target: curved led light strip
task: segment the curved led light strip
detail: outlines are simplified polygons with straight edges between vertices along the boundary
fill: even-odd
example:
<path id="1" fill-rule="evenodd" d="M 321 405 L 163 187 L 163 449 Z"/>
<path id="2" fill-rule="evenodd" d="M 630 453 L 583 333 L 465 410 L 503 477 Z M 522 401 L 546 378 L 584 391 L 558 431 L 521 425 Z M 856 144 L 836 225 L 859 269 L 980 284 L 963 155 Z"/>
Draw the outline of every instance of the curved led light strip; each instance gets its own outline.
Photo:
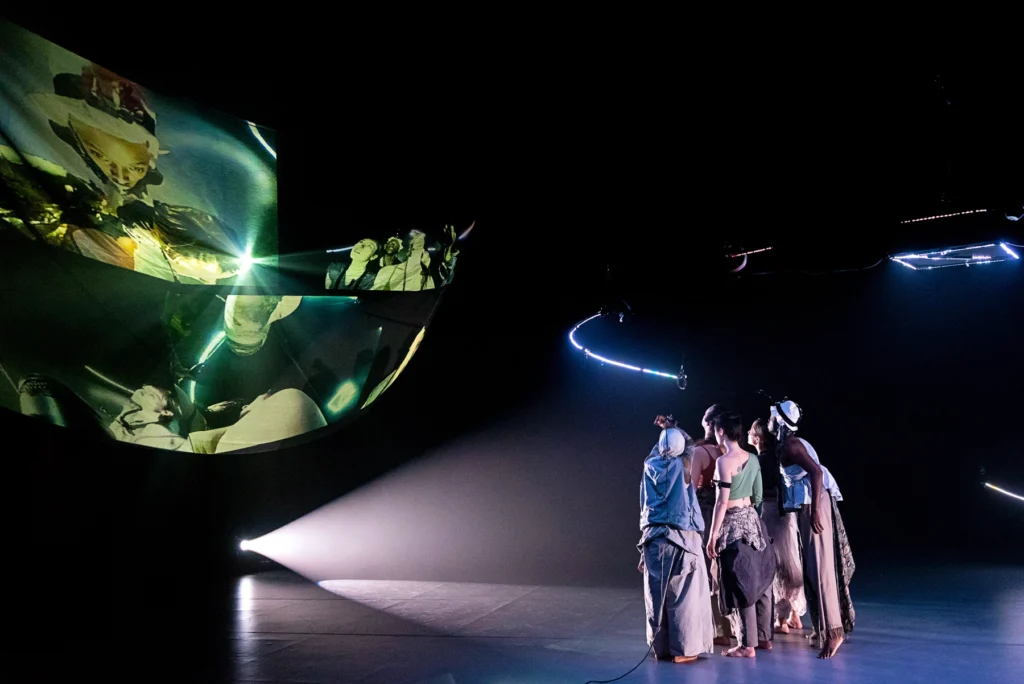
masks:
<path id="1" fill-rule="evenodd" d="M 985 482 L 984 486 L 1005 495 L 1019 500 L 1024 501 L 1024 496 L 1019 495 L 1002 489 L 989 483 Z"/>
<path id="2" fill-rule="evenodd" d="M 575 332 L 587 323 L 602 316 L 600 312 L 577 323 L 569 332 L 569 340 L 577 349 L 583 352 L 589 358 L 594 358 L 601 362 L 630 370 L 667 378 L 675 380 L 679 380 L 679 374 L 673 374 L 640 367 L 613 360 L 594 353 L 587 348 L 578 343 L 575 337 Z"/>
<path id="3" fill-rule="evenodd" d="M 986 213 L 988 209 L 975 209 L 977 210 L 972 210 L 936 215 L 901 221 L 899 223 L 904 224 L 940 219 L 959 216 L 969 215 L 979 213 Z"/>

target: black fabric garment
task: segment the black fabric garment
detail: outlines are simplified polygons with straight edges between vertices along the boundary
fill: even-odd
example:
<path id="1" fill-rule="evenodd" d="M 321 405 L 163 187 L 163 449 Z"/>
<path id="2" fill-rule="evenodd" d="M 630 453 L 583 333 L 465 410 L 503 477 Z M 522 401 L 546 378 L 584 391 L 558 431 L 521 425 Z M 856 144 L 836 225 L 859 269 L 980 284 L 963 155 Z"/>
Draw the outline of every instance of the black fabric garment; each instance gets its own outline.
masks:
<path id="1" fill-rule="evenodd" d="M 750 544 L 740 541 L 731 542 L 719 555 L 720 583 L 721 588 L 720 597 L 724 613 L 754 605 L 773 584 L 776 562 L 773 544 L 763 526 L 763 522 L 760 522 L 766 543 L 765 548 L 760 551 L 755 550 Z"/>
<path id="2" fill-rule="evenodd" d="M 765 500 L 778 497 L 780 475 L 778 458 L 776 450 L 770 450 L 757 456 L 761 467 L 763 496 Z"/>

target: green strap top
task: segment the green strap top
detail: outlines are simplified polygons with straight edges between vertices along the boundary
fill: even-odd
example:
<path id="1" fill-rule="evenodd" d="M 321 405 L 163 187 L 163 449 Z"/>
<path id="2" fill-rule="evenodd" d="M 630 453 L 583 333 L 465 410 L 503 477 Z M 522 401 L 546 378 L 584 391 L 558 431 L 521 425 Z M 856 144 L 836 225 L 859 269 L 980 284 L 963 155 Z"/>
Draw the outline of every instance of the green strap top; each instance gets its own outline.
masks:
<path id="1" fill-rule="evenodd" d="M 759 461 L 757 457 L 751 454 L 741 471 L 732 478 L 730 487 L 729 500 L 735 500 L 750 497 L 752 506 L 757 506 L 763 501 L 763 487 Z"/>

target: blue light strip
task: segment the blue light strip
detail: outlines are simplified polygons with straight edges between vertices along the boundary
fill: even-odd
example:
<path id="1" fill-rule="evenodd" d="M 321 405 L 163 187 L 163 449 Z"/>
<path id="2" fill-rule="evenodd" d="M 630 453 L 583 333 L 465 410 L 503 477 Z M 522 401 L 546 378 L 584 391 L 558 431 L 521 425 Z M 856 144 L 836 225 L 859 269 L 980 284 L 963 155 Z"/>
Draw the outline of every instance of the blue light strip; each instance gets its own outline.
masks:
<path id="1" fill-rule="evenodd" d="M 585 324 L 597 318 L 601 317 L 602 314 L 598 313 L 577 323 L 569 332 L 569 339 L 573 346 L 584 353 L 587 358 L 593 358 L 601 362 L 634 371 L 641 372 L 653 375 L 678 380 L 678 374 L 672 374 L 640 367 L 613 360 L 594 353 L 587 348 L 581 345 L 575 338 L 575 333 Z"/>

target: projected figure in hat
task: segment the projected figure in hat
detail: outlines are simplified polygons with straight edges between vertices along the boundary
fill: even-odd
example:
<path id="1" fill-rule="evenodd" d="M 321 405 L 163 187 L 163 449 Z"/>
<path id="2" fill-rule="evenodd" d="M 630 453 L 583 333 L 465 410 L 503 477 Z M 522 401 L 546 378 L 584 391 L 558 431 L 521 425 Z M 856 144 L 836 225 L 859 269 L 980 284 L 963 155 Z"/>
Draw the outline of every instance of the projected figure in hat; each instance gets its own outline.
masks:
<path id="1" fill-rule="evenodd" d="M 761 517 L 774 544 L 777 564 L 774 585 L 776 623 L 775 632 L 788 633 L 790 629 L 803 629 L 801 618 L 806 612 L 806 601 L 804 591 L 803 570 L 796 513 L 782 510 L 782 500 L 779 494 L 779 476 L 777 443 L 764 418 L 758 418 L 747 433 L 747 442 L 757 450 L 763 479 L 763 502 Z"/>
<path id="2" fill-rule="evenodd" d="M 855 568 L 847 535 L 837 506 L 842 496 L 830 472 L 822 466 L 813 446 L 806 440 L 795 435 L 803 415 L 800 407 L 793 401 L 785 400 L 771 404 L 771 416 L 768 426 L 778 440 L 779 465 L 782 481 L 780 493 L 783 511 L 795 511 L 803 550 L 804 577 L 808 607 L 814 629 L 812 644 L 821 647 L 819 658 L 832 658 L 854 627 L 855 613 L 848 587 Z"/>
<path id="3" fill-rule="evenodd" d="M 0 179 L 9 189 L 6 210 L 46 241 L 99 260 L 169 280 L 192 280 L 211 284 L 234 275 L 239 271 L 238 256 L 244 252 L 233 231 L 216 217 L 192 207 L 173 205 L 154 200 L 149 194 L 149 187 L 160 185 L 164 180 L 158 169 L 158 157 L 169 152 L 161 148 L 156 129 L 156 118 L 139 86 L 95 65 L 86 65 L 79 74 L 59 73 L 53 79 L 54 92 L 30 94 L 26 104 L 44 114 L 57 138 L 72 149 L 92 173 L 92 178 L 78 178 L 56 163 L 30 155 L 23 156 L 9 146 L 1 150 Z"/>
<path id="4" fill-rule="evenodd" d="M 725 453 L 716 460 L 714 481 L 718 489 L 706 545 L 707 556 L 718 561 L 720 609 L 732 622 L 739 644 L 725 651 L 723 656 L 753 658 L 757 648 L 771 649 L 773 614 L 772 588 L 775 572 L 775 556 L 770 537 L 756 509 L 763 499 L 763 483 L 759 460 L 739 446 L 744 430 L 740 416 L 730 410 L 715 415 L 712 425 L 716 440 Z"/>
<path id="5" fill-rule="evenodd" d="M 712 652 L 714 633 L 710 605 L 709 586 L 701 550 L 701 537 L 704 527 L 693 484 L 686 473 L 692 442 L 671 416 L 658 415 L 654 424 L 663 429 L 658 442 L 645 460 L 640 491 L 641 514 L 640 523 L 642 534 L 638 547 L 641 556 L 638 568 L 644 575 L 644 592 L 647 623 L 647 639 L 658 659 L 670 659 L 677 663 L 694 662 L 699 654 Z"/>

